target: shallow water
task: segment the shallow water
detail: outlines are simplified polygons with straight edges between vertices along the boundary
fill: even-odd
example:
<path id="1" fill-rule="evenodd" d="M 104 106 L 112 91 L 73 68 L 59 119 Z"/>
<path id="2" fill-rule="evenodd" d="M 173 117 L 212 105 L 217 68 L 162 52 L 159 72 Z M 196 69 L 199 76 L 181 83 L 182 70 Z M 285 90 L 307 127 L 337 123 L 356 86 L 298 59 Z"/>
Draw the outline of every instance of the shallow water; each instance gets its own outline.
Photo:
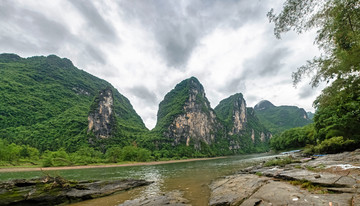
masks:
<path id="1" fill-rule="evenodd" d="M 158 165 L 134 166 L 124 167 L 102 168 L 81 169 L 69 170 L 45 171 L 52 175 L 59 175 L 67 179 L 78 180 L 108 180 L 129 178 L 142 179 L 155 182 L 151 185 L 105 197 L 73 204 L 71 206 L 92 206 L 99 205 L 104 206 L 117 205 L 127 200 L 137 198 L 143 196 L 148 196 L 168 191 L 177 190 L 184 192 L 184 197 L 189 200 L 192 205 L 197 206 L 208 205 L 208 201 L 210 193 L 208 185 L 213 179 L 232 174 L 255 163 L 263 161 L 271 157 L 267 154 L 256 154 L 252 155 L 247 155 L 235 156 L 217 159 L 188 162 L 173 163 Z M 0 180 L 5 180 L 23 178 L 31 178 L 40 177 L 45 174 L 37 171 L 35 172 L 18 172 L 0 173 Z"/>

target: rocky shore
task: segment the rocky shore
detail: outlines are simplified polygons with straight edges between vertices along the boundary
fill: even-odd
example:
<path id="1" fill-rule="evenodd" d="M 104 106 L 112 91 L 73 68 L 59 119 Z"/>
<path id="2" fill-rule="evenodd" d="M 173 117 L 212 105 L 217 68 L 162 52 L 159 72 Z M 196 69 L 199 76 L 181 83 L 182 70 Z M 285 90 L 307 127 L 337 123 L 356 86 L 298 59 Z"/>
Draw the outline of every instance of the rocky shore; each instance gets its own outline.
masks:
<path id="1" fill-rule="evenodd" d="M 60 177 L 51 177 L 47 176 L 39 179 L 23 180 L 16 180 L 0 183 L 0 205 L 19 205 L 23 206 L 32 205 L 56 205 L 76 202 L 89 199 L 106 196 L 121 191 L 128 190 L 133 188 L 151 184 L 152 182 L 141 180 L 136 180 L 130 179 L 124 180 L 102 181 L 83 181 L 79 182 L 66 180 Z"/>
<path id="2" fill-rule="evenodd" d="M 268 166 L 260 165 L 247 168 L 234 175 L 229 176 L 213 181 L 210 185 L 211 193 L 209 205 L 213 206 L 234 205 L 248 206 L 265 205 L 308 205 L 341 206 L 346 205 L 353 206 L 360 205 L 360 148 L 356 151 L 324 156 L 316 158 L 306 158 L 299 156 L 291 157 L 293 163 L 282 166 Z"/>

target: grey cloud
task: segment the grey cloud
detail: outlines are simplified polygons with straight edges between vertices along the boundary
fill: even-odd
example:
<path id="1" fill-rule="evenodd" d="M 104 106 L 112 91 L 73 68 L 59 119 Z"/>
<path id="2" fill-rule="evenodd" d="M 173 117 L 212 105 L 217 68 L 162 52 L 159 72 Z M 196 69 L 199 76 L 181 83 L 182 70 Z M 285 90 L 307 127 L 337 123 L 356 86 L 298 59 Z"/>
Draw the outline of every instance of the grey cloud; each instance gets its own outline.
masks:
<path id="1" fill-rule="evenodd" d="M 1 48 L 0 52 L 14 52 L 18 53 L 19 52 L 32 52 L 40 50 L 36 44 L 30 42 L 23 39 L 19 39 L 14 36 L 14 37 L 3 35 L 0 34 L 0 42 Z M 0 28 L 0 31 L 2 34 L 1 30 Z"/>
<path id="2" fill-rule="evenodd" d="M 155 93 L 148 90 L 146 87 L 142 86 L 136 86 L 128 89 L 129 93 L 130 93 L 141 99 L 142 99 L 151 103 L 154 104 L 157 102 L 157 98 Z"/>
<path id="3" fill-rule="evenodd" d="M 260 98 L 254 95 L 247 95 L 245 96 L 244 97 L 248 105 L 247 105 L 249 108 L 249 104 L 254 104 L 260 101 L 258 100 L 262 98 Z"/>
<path id="4" fill-rule="evenodd" d="M 94 48 L 92 45 L 89 44 L 85 46 L 85 50 L 88 55 L 90 58 L 91 59 L 96 60 L 96 62 L 103 64 L 107 63 L 106 62 L 105 58 L 99 50 Z"/>
<path id="5" fill-rule="evenodd" d="M 9 12 L 2 13 L 2 21 L 0 22 L 1 26 L 0 41 L 6 44 L 10 44 L 9 47 L 20 46 L 21 49 L 28 50 L 41 50 L 44 52 L 51 52 L 58 50 L 62 43 L 72 38 L 66 27 L 59 23 L 48 18 L 42 14 L 27 9 L 19 8 L 15 8 L 13 4 L 5 1 L 1 4 L 0 9 L 2 11 L 11 11 L 11 13 Z M 31 37 L 30 39 L 27 37 Z"/>
<path id="6" fill-rule="evenodd" d="M 228 82 L 227 81 L 226 85 L 222 88 L 219 90 L 228 94 L 240 93 L 244 93 L 246 89 L 245 81 L 242 77 L 239 77 L 232 79 Z"/>
<path id="7" fill-rule="evenodd" d="M 12 2 L 6 0 L 0 4 L 0 15 L 2 19 L 0 22 L 0 39 L 1 49 L 7 52 L 28 53 L 32 55 L 35 53 L 42 53 L 45 55 L 52 53 L 56 54 L 67 46 L 75 48 L 79 51 L 80 50 L 83 56 L 81 65 L 84 66 L 91 62 L 95 62 L 105 64 L 105 59 L 101 51 L 97 47 L 96 50 L 92 44 L 84 41 L 81 37 L 73 35 L 65 25 L 67 22 L 60 22 L 56 21 L 56 18 L 51 19 L 47 18 L 44 14 L 21 7 L 21 5 L 17 5 Z"/>
<path id="8" fill-rule="evenodd" d="M 315 91 L 310 85 L 306 85 L 300 88 L 299 96 L 301 99 L 305 99 L 313 96 L 315 92 Z"/>
<path id="9" fill-rule="evenodd" d="M 138 0 L 128 1 L 124 0 L 119 2 L 119 5 L 125 18 L 130 21 L 141 22 L 153 35 L 159 45 L 160 52 L 169 66 L 173 66 L 177 68 L 184 68 L 195 47 L 198 46 L 201 39 L 203 37 L 218 27 L 228 27 L 236 29 L 247 23 L 262 17 L 265 15 L 261 8 L 264 6 L 264 2 L 249 0 L 194 0 L 180 1 L 152 0 L 142 1 Z"/>
<path id="10" fill-rule="evenodd" d="M 243 64 L 244 69 L 243 76 L 245 78 L 263 77 L 268 76 L 275 76 L 281 70 L 283 66 L 283 62 L 290 53 L 289 49 L 284 47 L 274 48 L 273 49 L 271 46 L 266 48 L 259 54 L 254 58 L 246 60 Z"/>
<path id="11" fill-rule="evenodd" d="M 115 42 L 119 40 L 117 36 L 116 32 L 112 26 L 104 20 L 104 19 L 100 14 L 91 1 L 81 0 L 70 0 L 69 2 L 82 14 L 87 22 L 88 26 L 90 30 L 94 29 L 96 33 L 100 34 L 100 38 L 102 38 L 102 40 L 107 41 Z"/>
<path id="12" fill-rule="evenodd" d="M 274 49 L 272 45 L 268 45 L 262 52 L 258 54 L 253 58 L 245 60 L 243 64 L 243 70 L 241 76 L 235 77 L 228 82 L 221 90 L 222 91 L 230 94 L 240 92 L 246 92 L 246 85 L 247 79 L 251 79 L 263 77 L 267 77 L 276 76 L 283 67 L 283 62 L 290 53 L 289 49 L 283 47 L 275 48 Z"/>

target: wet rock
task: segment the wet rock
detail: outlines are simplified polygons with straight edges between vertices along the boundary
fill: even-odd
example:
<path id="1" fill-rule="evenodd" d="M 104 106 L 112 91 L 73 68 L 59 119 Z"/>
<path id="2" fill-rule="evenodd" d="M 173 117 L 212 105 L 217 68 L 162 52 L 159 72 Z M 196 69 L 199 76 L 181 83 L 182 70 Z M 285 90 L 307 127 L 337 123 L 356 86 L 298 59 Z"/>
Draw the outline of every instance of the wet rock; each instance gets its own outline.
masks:
<path id="1" fill-rule="evenodd" d="M 158 195 L 147 197 L 142 197 L 137 199 L 125 201 L 125 202 L 119 205 L 120 206 L 135 206 L 133 205 L 140 206 L 159 206 L 163 205 L 182 206 L 190 206 L 189 201 L 183 197 L 183 193 L 179 191 L 175 190 L 177 191 L 172 191 L 167 193 L 163 193 Z"/>
<path id="2" fill-rule="evenodd" d="M 134 180 L 130 179 L 126 180 L 100 181 L 84 181 L 80 182 L 72 181 L 68 181 L 58 177 L 55 178 L 51 177 L 44 177 L 44 178 L 25 180 L 16 180 L 0 183 L 0 205 L 55 205 L 76 202 L 83 200 L 106 196 L 121 191 L 130 189 L 141 186 L 148 185 L 152 183 L 144 180 Z"/>
<path id="3" fill-rule="evenodd" d="M 262 186 L 266 184 L 270 179 L 266 177 L 260 177 L 256 175 L 243 175 L 239 174 L 237 175 L 229 176 L 212 182 L 210 186 L 211 192 L 209 203 L 209 205 L 213 206 L 232 205 L 237 205 L 241 203 L 255 192 Z"/>

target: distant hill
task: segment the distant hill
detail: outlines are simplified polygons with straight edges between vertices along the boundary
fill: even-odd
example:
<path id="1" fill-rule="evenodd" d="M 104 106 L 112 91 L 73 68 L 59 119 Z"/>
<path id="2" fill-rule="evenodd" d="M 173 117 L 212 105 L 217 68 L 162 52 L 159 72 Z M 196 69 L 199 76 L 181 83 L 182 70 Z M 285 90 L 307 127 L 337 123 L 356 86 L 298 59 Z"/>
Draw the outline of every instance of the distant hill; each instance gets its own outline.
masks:
<path id="1" fill-rule="evenodd" d="M 258 117 L 260 121 L 266 128 L 270 130 L 273 135 L 280 133 L 291 128 L 305 126 L 313 121 L 308 117 L 307 113 L 304 109 L 293 106 L 277 106 L 273 105 L 270 101 L 264 100 L 256 104 L 254 108 L 256 116 Z"/>
<path id="2" fill-rule="evenodd" d="M 307 112 L 308 119 L 313 120 L 315 114 L 311 112 Z"/>
<path id="3" fill-rule="evenodd" d="M 96 147 L 105 147 L 112 144 L 129 145 L 136 133 L 147 130 L 142 120 L 136 113 L 128 99 L 122 95 L 109 83 L 75 67 L 70 60 L 51 55 L 46 57 L 41 56 L 22 58 L 14 54 L 0 54 L 0 138 L 22 145 L 26 144 L 37 148 L 42 151 L 47 150 L 56 150 L 63 147 L 68 151 L 74 151 L 82 145 L 90 144 Z"/>

